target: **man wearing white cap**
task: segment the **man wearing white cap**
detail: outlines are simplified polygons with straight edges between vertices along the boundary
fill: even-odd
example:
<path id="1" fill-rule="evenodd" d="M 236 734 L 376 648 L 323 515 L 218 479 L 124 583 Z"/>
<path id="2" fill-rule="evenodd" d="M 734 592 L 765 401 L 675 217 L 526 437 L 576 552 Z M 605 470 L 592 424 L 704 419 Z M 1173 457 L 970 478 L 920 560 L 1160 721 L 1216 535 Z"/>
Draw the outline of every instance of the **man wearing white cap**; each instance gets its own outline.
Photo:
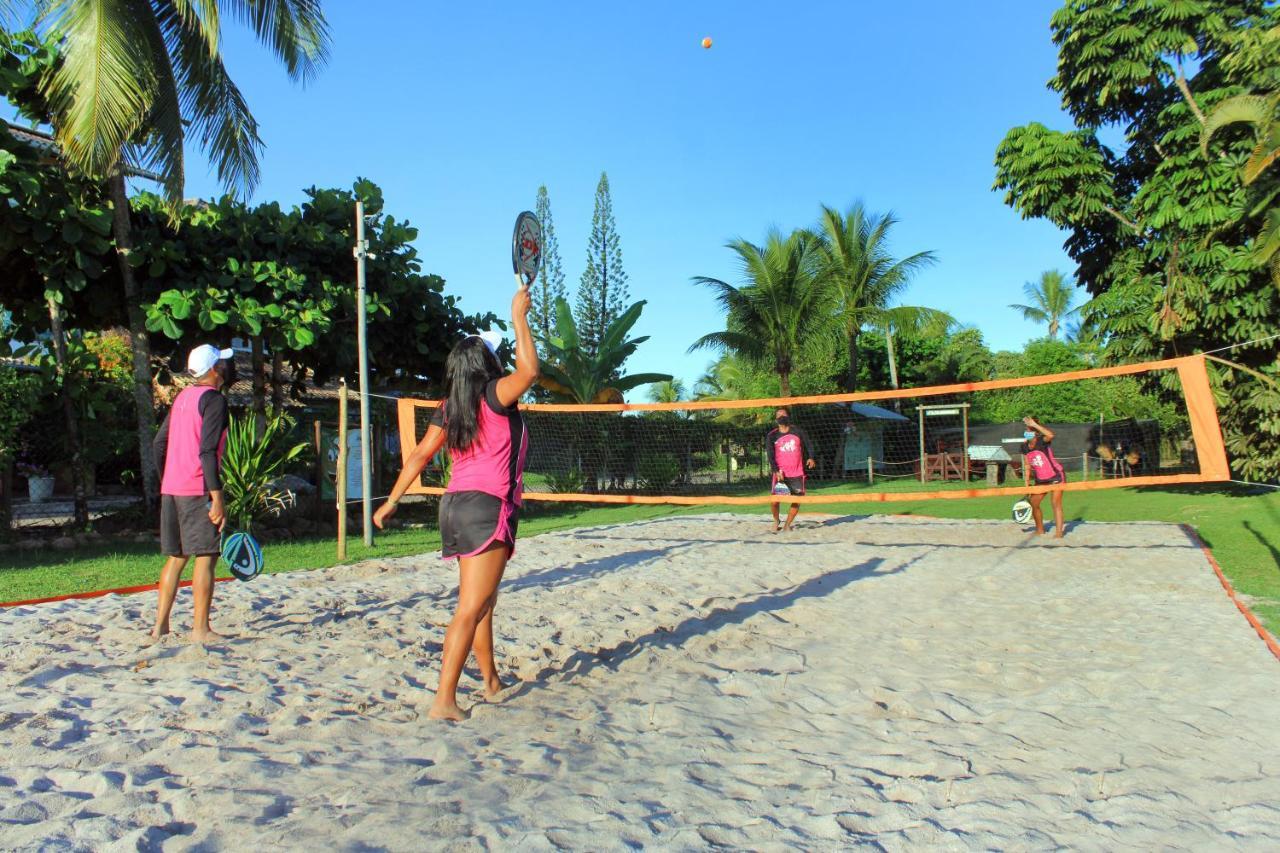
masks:
<path id="1" fill-rule="evenodd" d="M 221 390 L 235 381 L 233 351 L 202 344 L 189 353 L 186 370 L 197 381 L 179 393 L 154 442 L 156 466 L 161 473 L 161 547 L 167 558 L 160 577 L 157 617 L 151 636 L 156 640 L 169 632 L 170 614 L 182 572 L 190 558 L 194 557 L 193 582 L 194 611 L 191 638 L 196 644 L 222 638 L 209 627 L 209 615 L 220 534 L 225 522 L 225 507 L 219 468 L 225 447 L 228 421 L 227 402 Z"/>

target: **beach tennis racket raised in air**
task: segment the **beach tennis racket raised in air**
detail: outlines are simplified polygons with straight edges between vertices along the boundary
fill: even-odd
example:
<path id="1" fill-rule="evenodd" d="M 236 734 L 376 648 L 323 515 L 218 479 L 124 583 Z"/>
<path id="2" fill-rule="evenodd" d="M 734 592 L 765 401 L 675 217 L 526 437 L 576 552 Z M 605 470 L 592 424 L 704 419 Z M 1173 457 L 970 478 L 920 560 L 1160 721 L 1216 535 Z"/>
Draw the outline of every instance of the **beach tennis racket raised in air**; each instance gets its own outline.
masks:
<path id="1" fill-rule="evenodd" d="M 541 226 L 534 213 L 527 210 L 518 215 L 514 229 L 512 247 L 513 270 L 518 287 L 527 288 L 532 285 L 538 274 L 542 260 L 543 244 Z"/>

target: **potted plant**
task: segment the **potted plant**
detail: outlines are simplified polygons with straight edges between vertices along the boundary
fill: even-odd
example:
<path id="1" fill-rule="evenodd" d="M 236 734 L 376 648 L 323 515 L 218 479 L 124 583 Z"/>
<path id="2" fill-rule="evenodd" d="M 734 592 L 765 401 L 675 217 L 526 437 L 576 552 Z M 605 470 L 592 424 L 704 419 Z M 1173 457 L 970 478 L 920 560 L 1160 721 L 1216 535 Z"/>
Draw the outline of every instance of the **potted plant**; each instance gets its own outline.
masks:
<path id="1" fill-rule="evenodd" d="M 20 462 L 17 466 L 18 473 L 26 478 L 28 486 L 29 500 L 33 503 L 41 503 L 48 500 L 52 497 L 55 480 L 47 468 L 40 464 L 28 462 Z"/>

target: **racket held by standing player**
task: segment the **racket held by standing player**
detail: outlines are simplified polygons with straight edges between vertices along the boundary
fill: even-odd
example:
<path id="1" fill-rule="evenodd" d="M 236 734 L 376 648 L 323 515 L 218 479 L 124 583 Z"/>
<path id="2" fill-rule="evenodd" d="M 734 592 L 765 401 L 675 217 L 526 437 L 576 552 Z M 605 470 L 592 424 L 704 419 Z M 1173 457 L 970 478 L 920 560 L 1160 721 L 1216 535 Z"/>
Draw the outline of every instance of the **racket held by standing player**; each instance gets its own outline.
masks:
<path id="1" fill-rule="evenodd" d="M 513 232 L 512 253 L 513 271 L 518 288 L 528 289 L 534 282 L 541 266 L 543 245 L 541 226 L 534 213 L 525 210 L 518 215 Z"/>

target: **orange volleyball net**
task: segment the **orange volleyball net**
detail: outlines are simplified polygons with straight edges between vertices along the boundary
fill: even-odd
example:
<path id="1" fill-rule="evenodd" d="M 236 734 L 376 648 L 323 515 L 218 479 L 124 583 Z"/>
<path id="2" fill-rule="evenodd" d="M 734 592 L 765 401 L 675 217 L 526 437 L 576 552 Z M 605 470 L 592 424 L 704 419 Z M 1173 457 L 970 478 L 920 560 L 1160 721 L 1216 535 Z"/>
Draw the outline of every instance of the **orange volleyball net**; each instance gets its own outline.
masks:
<path id="1" fill-rule="evenodd" d="M 1058 487 L 1070 491 L 1120 487 L 1224 481 L 1231 477 L 1204 357 L 1189 357 L 1039 376 L 917 388 L 791 398 L 590 405 L 522 404 L 530 445 L 525 472 L 524 500 L 633 504 L 684 504 L 853 503 L 1029 494 Z M 774 472 L 767 439 L 779 407 L 786 408 L 806 462 L 805 494 L 773 495 Z M 1064 486 L 1031 486 L 1025 456 L 1023 416 L 1031 416 L 1054 431 L 1053 452 L 1067 475 Z M 424 435 L 438 401 L 402 398 L 397 404 L 401 449 L 405 458 Z M 424 472 L 409 493 L 441 494 L 448 474 L 443 453 Z"/>

